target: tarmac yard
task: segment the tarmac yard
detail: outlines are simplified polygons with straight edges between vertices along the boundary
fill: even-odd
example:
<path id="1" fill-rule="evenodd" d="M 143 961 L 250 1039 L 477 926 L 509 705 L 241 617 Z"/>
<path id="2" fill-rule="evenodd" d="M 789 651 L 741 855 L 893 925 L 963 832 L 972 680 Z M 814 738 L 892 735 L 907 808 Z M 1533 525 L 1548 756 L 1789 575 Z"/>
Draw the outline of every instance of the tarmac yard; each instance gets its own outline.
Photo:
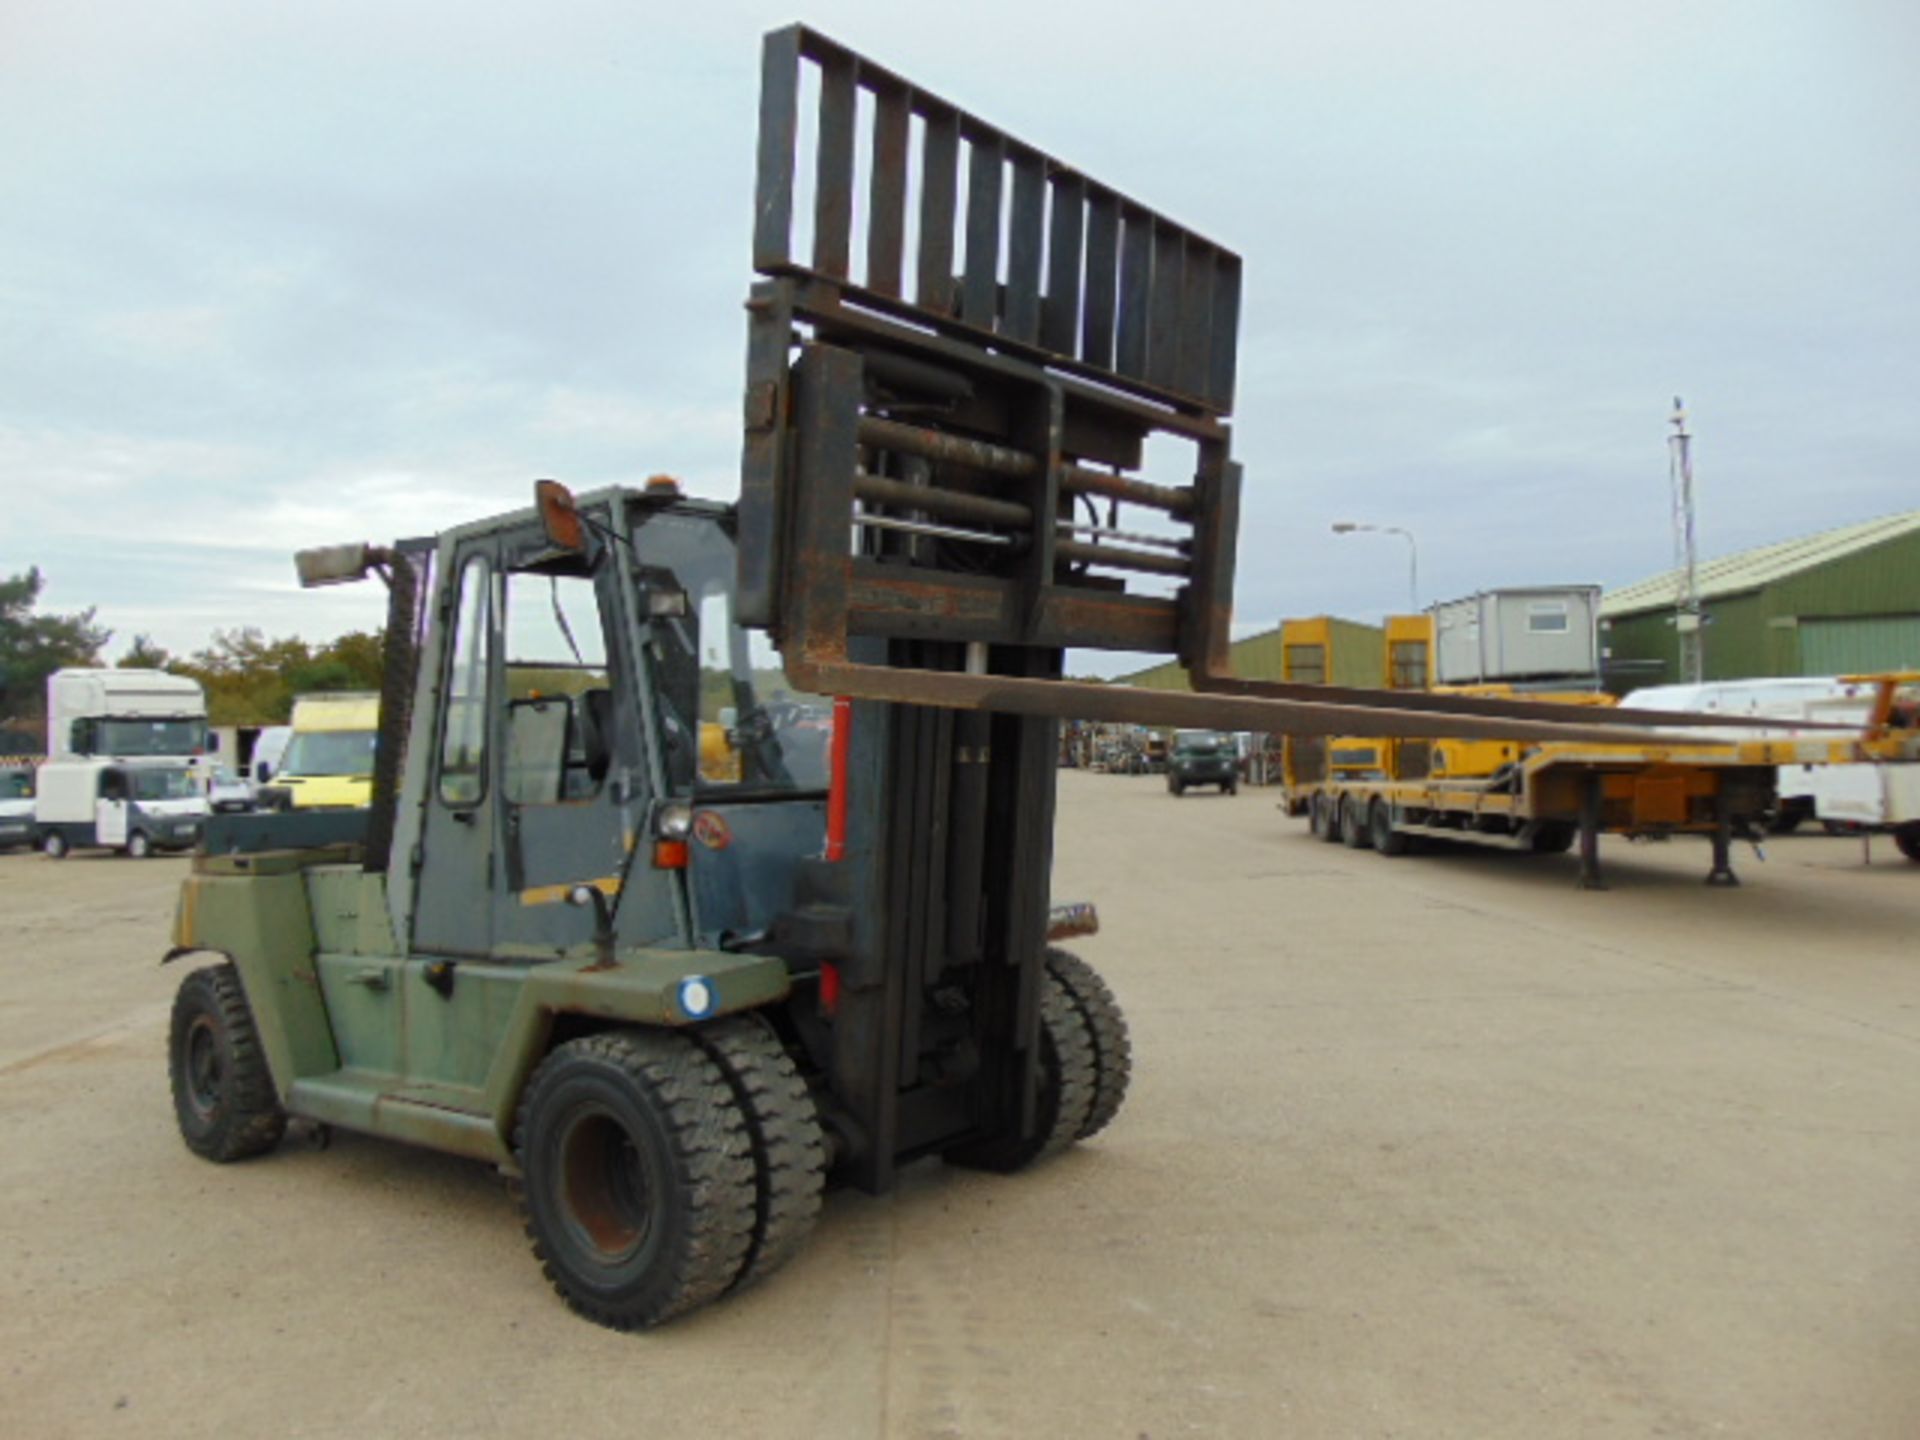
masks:
<path id="1" fill-rule="evenodd" d="M 1062 774 L 1055 898 L 1097 901 L 1105 932 L 1078 947 L 1113 983 L 1134 1026 L 1135 1086 L 1114 1126 L 1056 1162 L 1010 1180 L 920 1164 L 891 1198 L 834 1192 L 811 1245 L 773 1280 L 655 1333 L 618 1336 L 571 1316 L 540 1277 L 503 1184 L 483 1166 L 344 1134 L 322 1152 L 292 1136 L 273 1157 L 222 1168 L 193 1159 L 176 1138 L 163 1043 L 178 967 L 159 967 L 182 861 L 0 855 L 0 1432 L 10 1435 L 1044 1437 L 1918 1436 L 1920 1420 L 1920 871 L 1891 847 L 1809 835 L 1735 853 L 1742 889 L 1705 888 L 1706 844 L 1602 845 L 1611 891 L 1579 892 L 1572 859 L 1466 851 L 1391 859 L 1316 842 L 1263 791 L 1172 799 L 1158 779 Z"/>

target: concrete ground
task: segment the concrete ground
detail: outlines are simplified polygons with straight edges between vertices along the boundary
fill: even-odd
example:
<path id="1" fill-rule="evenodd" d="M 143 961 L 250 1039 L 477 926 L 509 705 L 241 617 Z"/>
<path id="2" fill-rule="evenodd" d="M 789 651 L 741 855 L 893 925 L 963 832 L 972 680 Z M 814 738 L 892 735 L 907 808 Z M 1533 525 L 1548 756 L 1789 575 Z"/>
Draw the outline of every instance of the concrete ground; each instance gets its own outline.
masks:
<path id="1" fill-rule="evenodd" d="M 0 1430 L 15 1436 L 689 1435 L 810 1437 L 1544 1436 L 1920 1436 L 1920 871 L 1882 843 L 1866 868 L 1857 841 L 1797 837 L 1739 861 L 1745 888 L 1706 890 L 1704 844 L 1606 845 L 1613 890 L 1576 891 L 1572 859 L 1471 852 L 1390 859 L 1315 842 L 1261 791 L 1173 800 L 1155 779 L 1063 775 L 1056 895 L 1097 900 L 1107 931 L 1080 947 L 1114 982 L 1135 1027 L 1136 1086 L 1112 1129 L 1048 1167 L 1008 1180 L 918 1166 L 890 1199 L 835 1193 L 810 1248 L 771 1282 L 652 1335 L 618 1336 L 571 1317 L 540 1279 L 500 1182 L 481 1166 L 356 1137 L 220 1169 L 189 1157 L 174 1134 L 162 1046 L 175 973 L 158 967 L 181 861 L 0 856 Z"/>

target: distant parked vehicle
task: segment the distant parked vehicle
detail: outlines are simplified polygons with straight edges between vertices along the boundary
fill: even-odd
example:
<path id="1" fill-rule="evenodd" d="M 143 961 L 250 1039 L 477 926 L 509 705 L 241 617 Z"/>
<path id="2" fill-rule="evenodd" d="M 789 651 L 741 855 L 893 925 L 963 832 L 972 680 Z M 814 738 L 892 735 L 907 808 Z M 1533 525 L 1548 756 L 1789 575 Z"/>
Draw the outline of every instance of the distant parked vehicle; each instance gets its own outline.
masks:
<path id="1" fill-rule="evenodd" d="M 378 727 L 379 697 L 378 693 L 342 692 L 305 695 L 295 700 L 292 717 L 292 738 L 268 787 L 257 794 L 260 807 L 281 810 L 367 807 L 371 799 L 373 763 Z"/>
<path id="2" fill-rule="evenodd" d="M 207 802 L 187 764 L 176 762 L 138 762 L 90 760 L 47 761 L 38 771 L 34 813 L 34 840 L 48 858 L 61 859 L 77 848 L 110 848 L 140 859 L 162 849 L 188 849 L 198 840 L 208 813 Z"/>
<path id="3" fill-rule="evenodd" d="M 281 767 L 284 755 L 293 737 L 292 726 L 264 727 L 256 736 L 248 768 L 248 778 L 257 786 L 269 782 Z"/>
<path id="4" fill-rule="evenodd" d="M 239 813 L 251 811 L 255 808 L 255 788 L 249 780 L 230 769 L 222 768 L 213 773 L 208 783 L 207 798 L 209 808 L 215 813 Z"/>
<path id="5" fill-rule="evenodd" d="M 0 850 L 32 845 L 34 841 L 34 770 L 27 766 L 0 768 Z"/>

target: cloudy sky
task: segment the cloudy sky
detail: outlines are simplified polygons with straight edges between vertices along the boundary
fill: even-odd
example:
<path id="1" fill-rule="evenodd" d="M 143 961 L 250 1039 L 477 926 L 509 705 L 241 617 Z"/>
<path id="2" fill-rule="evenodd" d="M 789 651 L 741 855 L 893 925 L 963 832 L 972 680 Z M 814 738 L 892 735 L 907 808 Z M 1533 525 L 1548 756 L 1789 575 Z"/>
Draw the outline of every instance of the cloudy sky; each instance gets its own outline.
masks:
<path id="1" fill-rule="evenodd" d="M 1669 564 L 1667 409 L 1680 392 L 1691 413 L 1705 555 L 1920 506 L 1920 9 L 1899 0 L 1541 3 L 969 4 L 936 24 L 927 6 L 820 2 L 804 18 L 832 35 L 1243 253 L 1247 268 L 1236 448 L 1248 471 L 1237 618 L 1244 630 L 1323 610 L 1365 618 L 1404 604 L 1407 551 L 1395 537 L 1330 534 L 1338 519 L 1406 526 L 1417 534 L 1423 602 L 1510 583 L 1635 581 Z M 120 645 L 141 631 L 180 651 L 240 623 L 317 639 L 380 621 L 377 588 L 301 595 L 288 556 L 301 544 L 413 534 L 523 503 L 538 474 L 584 486 L 671 471 L 704 495 L 734 494 L 759 34 L 795 14 L 763 5 L 542 0 L 541 4 L 0 0 L 0 573 L 41 565 L 51 608 L 97 607 Z"/>

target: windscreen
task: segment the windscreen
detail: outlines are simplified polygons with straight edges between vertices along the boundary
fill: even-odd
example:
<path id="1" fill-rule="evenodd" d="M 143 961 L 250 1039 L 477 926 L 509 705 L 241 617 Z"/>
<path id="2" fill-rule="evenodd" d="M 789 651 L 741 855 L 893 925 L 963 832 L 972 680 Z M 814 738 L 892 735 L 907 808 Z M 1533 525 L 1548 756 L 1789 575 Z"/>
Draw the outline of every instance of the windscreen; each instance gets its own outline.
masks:
<path id="1" fill-rule="evenodd" d="M 130 792 L 133 799 L 143 801 L 186 799 L 192 798 L 198 793 L 189 772 L 183 768 L 129 768 L 127 772 Z"/>
<path id="2" fill-rule="evenodd" d="M 34 791 L 31 772 L 24 770 L 0 771 L 0 800 L 33 799 Z"/>
<path id="3" fill-rule="evenodd" d="M 675 786 L 705 793 L 741 795 L 819 791 L 826 787 L 832 703 L 794 690 L 787 681 L 778 654 L 763 636 L 733 623 L 734 542 L 711 518 L 667 513 L 651 519 L 635 531 L 639 586 L 652 618 L 650 651 L 660 674 L 670 768 Z"/>
<path id="4" fill-rule="evenodd" d="M 377 731 L 312 731 L 296 733 L 289 744 L 280 767 L 280 774 L 297 777 L 347 776 L 362 777 L 371 776 Z"/>
<path id="5" fill-rule="evenodd" d="M 204 750 L 206 741 L 205 721 L 198 719 L 106 719 L 98 722 L 94 749 L 97 753 L 129 757 L 197 754 Z"/>

